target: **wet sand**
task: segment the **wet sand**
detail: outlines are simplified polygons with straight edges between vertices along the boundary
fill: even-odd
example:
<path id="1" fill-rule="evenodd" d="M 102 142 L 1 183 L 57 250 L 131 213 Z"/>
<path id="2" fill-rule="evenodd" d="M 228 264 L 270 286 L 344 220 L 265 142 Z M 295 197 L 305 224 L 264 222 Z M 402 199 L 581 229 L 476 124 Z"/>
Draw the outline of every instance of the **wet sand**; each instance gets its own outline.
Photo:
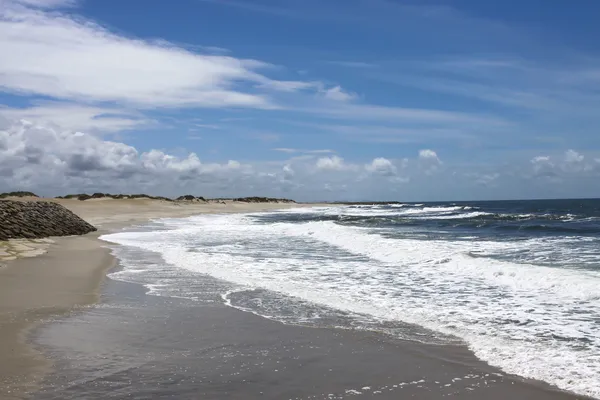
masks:
<path id="1" fill-rule="evenodd" d="M 50 365 L 42 355 L 26 343 L 25 338 L 30 329 L 36 324 L 53 316 L 67 313 L 75 307 L 81 307 L 97 301 L 99 284 L 106 273 L 116 262 L 107 249 L 100 247 L 96 234 L 83 237 L 57 239 L 48 253 L 34 258 L 23 258 L 12 261 L 0 271 L 0 399 L 21 398 L 27 392 L 35 389 L 37 383 L 48 371 Z"/>
<path id="2" fill-rule="evenodd" d="M 147 200 L 106 200 L 90 201 L 64 200 L 60 202 L 101 229 L 98 234 L 58 239 L 49 246 L 47 254 L 7 262 L 8 266 L 0 269 L 0 399 L 20 399 L 42 387 L 34 399 L 105 398 L 249 399 L 258 398 L 349 398 L 360 397 L 437 399 L 442 397 L 473 398 L 563 399 L 582 398 L 555 390 L 542 383 L 507 376 L 479 361 L 465 347 L 424 345 L 396 340 L 376 333 L 288 326 L 218 304 L 206 305 L 191 301 L 147 296 L 143 287 L 104 279 L 107 271 L 115 265 L 115 260 L 97 236 L 149 218 L 180 217 L 207 212 L 247 212 L 286 207 L 280 204 L 197 204 L 183 205 Z M 38 351 L 26 340 L 32 335 Z M 99 300 L 98 306 L 87 307 Z"/>
<path id="3" fill-rule="evenodd" d="M 43 390 L 33 399 L 146 399 L 165 398 L 188 399 L 325 399 L 367 398 L 394 399 L 404 398 L 437 399 L 452 397 L 463 399 L 575 399 L 572 395 L 554 390 L 544 384 L 506 375 L 478 360 L 463 346 L 435 346 L 397 340 L 374 332 L 289 326 L 219 304 L 204 304 L 188 300 L 147 296 L 143 287 L 107 279 L 101 306 L 39 329 L 35 336 L 35 341 L 48 350 L 57 364 L 57 373 L 51 376 Z"/>

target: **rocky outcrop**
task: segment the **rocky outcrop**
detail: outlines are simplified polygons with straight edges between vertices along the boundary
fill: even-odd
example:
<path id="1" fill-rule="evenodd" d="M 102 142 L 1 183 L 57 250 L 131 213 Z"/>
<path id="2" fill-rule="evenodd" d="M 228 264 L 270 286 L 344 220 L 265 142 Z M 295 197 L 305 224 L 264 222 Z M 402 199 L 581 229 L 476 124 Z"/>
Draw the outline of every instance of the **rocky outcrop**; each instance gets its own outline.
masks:
<path id="1" fill-rule="evenodd" d="M 58 204 L 49 202 L 38 201 L 26 202 L 6 200 L 0 200 L 0 240 L 6 240 L 14 238 L 41 238 L 51 236 L 81 235 L 98 230 L 66 208 Z"/>

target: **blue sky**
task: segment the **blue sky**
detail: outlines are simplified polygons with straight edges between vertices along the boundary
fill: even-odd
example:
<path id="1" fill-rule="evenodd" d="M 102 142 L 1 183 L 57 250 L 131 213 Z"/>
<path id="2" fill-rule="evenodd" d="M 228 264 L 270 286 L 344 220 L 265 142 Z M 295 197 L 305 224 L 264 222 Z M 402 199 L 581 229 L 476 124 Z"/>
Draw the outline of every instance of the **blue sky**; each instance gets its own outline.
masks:
<path id="1" fill-rule="evenodd" d="M 0 59 L 0 189 L 33 189 L 49 195 L 70 191 L 143 191 L 171 195 L 187 193 L 209 196 L 275 195 L 305 200 L 375 199 L 406 200 L 439 200 L 600 196 L 600 115 L 597 111 L 600 86 L 599 28 L 595 19 L 600 9 L 596 1 L 437 1 L 351 0 L 341 1 L 143 0 L 0 0 L 0 52 L 11 56 Z"/>

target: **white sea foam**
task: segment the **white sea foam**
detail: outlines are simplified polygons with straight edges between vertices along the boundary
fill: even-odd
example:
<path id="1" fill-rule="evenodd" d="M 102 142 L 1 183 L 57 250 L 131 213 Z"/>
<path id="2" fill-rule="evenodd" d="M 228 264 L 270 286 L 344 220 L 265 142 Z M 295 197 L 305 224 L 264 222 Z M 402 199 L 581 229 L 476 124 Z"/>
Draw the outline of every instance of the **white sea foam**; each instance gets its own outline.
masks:
<path id="1" fill-rule="evenodd" d="M 311 208 L 298 209 L 294 209 L 293 213 L 318 213 L 322 215 L 357 216 L 373 217 L 380 216 L 415 217 L 427 217 L 437 215 L 444 215 L 456 213 L 466 209 L 471 210 L 471 208 L 467 208 L 460 206 L 451 206 L 425 207 L 413 205 L 409 207 L 405 207 L 405 205 L 392 205 L 391 207 L 387 206 L 383 207 L 364 206 L 336 207 L 325 207 L 310 209 Z M 476 216 L 481 214 L 475 214 Z"/>
<path id="2" fill-rule="evenodd" d="M 474 212 L 452 215 L 436 215 L 426 217 L 429 219 L 466 219 L 479 217 L 481 216 L 492 215 L 491 213 L 479 211 L 474 211 Z"/>
<path id="3" fill-rule="evenodd" d="M 249 288 L 263 288 L 342 310 L 366 314 L 385 320 L 401 320 L 462 337 L 479 357 L 511 373 L 546 381 L 565 389 L 592 396 L 600 396 L 600 333 L 596 327 L 600 318 L 600 273 L 592 270 L 552 267 L 492 259 L 490 255 L 513 251 L 545 252 L 569 249 L 559 244 L 575 239 L 534 239 L 515 242 L 426 240 L 386 238 L 365 228 L 343 226 L 330 222 L 256 224 L 250 215 L 208 215 L 178 220 L 164 220 L 170 231 L 120 233 L 102 236 L 105 240 L 160 253 L 170 267 L 160 267 L 160 277 L 168 270 L 207 274 Z M 456 212 L 463 207 L 426 207 L 416 211 L 430 213 Z M 318 210 L 323 214 L 347 212 L 333 207 Z M 598 255 L 588 254 L 597 263 Z"/>

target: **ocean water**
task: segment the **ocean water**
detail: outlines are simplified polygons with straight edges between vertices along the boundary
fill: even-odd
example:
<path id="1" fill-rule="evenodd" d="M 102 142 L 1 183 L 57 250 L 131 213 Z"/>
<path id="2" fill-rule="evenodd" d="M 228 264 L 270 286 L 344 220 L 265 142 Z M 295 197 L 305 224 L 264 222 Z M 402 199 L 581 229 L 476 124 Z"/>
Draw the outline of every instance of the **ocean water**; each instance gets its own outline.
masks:
<path id="1" fill-rule="evenodd" d="M 540 380 L 580 394 L 600 397 L 600 200 L 547 200 L 543 201 L 516 201 L 338 206 L 296 209 L 256 214 L 203 215 L 182 219 L 163 219 L 126 231 L 103 236 L 104 240 L 122 245 L 114 248 L 124 267 L 111 275 L 114 279 L 144 284 L 153 295 L 188 298 L 203 302 L 224 302 L 233 307 L 286 323 L 377 330 L 405 339 L 439 344 L 463 342 L 480 358 L 506 372 Z"/>

